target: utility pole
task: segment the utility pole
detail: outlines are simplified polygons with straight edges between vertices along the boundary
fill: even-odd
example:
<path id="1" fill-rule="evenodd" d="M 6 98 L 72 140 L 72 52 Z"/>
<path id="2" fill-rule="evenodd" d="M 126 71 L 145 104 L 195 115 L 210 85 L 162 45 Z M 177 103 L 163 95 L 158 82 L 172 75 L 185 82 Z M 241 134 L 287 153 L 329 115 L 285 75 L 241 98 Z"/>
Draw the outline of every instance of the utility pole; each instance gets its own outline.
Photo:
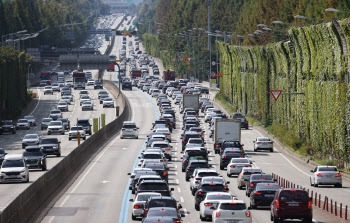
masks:
<path id="1" fill-rule="evenodd" d="M 210 1 L 212 0 L 208 0 L 208 49 L 210 52 L 210 59 L 209 64 L 210 62 L 209 68 L 210 66 L 210 71 L 208 76 L 208 80 L 210 83 L 211 67 L 211 40 L 210 29 L 211 31 L 210 22 L 210 6 L 211 2 Z"/>
<path id="2" fill-rule="evenodd" d="M 189 43 L 189 36 L 190 35 L 186 34 L 187 44 L 187 52 L 189 53 L 190 52 Z M 186 79 L 189 79 L 188 69 L 188 65 L 187 63 L 185 67 L 186 69 Z"/>
<path id="3" fill-rule="evenodd" d="M 218 51 L 217 42 L 216 44 L 216 66 L 217 70 L 216 68 L 216 73 L 218 73 L 219 72 L 218 67 Z M 217 88 L 219 88 L 220 83 L 219 78 L 218 76 L 216 79 Z M 217 41 L 217 35 L 216 37 L 216 43 Z"/>

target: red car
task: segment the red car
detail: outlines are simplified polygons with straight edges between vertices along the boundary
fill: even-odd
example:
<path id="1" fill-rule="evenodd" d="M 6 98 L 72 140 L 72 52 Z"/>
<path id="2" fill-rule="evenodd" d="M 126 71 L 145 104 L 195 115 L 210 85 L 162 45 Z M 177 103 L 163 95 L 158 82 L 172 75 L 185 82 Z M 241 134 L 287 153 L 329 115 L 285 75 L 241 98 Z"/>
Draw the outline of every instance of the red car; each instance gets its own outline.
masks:
<path id="1" fill-rule="evenodd" d="M 312 223 L 312 201 L 309 197 L 307 191 L 300 189 L 281 189 L 276 192 L 275 197 L 271 205 L 271 220 L 275 223 L 281 222 L 284 219 L 303 219 L 303 223 L 304 222 Z"/>

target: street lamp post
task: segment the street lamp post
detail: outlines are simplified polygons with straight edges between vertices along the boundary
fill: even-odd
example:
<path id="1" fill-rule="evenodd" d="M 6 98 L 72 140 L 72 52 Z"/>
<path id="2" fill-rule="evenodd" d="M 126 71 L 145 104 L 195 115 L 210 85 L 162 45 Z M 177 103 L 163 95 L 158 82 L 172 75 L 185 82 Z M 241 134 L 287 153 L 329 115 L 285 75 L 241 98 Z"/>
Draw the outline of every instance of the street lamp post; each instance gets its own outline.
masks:
<path id="1" fill-rule="evenodd" d="M 337 12 L 346 13 L 350 13 L 350 12 L 346 11 L 343 11 L 332 8 L 328 8 L 326 9 L 325 10 L 325 11 L 330 12 Z"/>

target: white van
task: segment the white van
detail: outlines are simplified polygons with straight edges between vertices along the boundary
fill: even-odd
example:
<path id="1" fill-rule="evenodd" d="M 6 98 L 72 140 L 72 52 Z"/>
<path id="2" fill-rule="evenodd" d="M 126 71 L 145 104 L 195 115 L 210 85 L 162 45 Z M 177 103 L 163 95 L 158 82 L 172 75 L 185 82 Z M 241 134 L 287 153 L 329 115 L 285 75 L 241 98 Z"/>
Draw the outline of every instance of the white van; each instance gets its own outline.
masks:
<path id="1" fill-rule="evenodd" d="M 4 160 L 1 166 L 0 173 L 0 181 L 1 183 L 22 182 L 29 182 L 29 171 L 24 159 L 23 154 L 9 154 L 5 155 Z"/>

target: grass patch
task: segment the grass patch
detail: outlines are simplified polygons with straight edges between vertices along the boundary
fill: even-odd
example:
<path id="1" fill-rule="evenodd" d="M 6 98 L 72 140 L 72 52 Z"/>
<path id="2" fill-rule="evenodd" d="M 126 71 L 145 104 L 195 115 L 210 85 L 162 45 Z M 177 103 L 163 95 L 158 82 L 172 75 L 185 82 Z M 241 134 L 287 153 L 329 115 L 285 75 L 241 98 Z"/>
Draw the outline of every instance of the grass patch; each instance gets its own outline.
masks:
<path id="1" fill-rule="evenodd" d="M 230 114 L 234 113 L 234 109 L 233 109 L 232 105 L 230 105 L 228 101 L 228 97 L 219 93 L 215 95 L 215 101 L 219 102 L 225 109 L 229 111 L 229 113 L 232 113 Z"/>

